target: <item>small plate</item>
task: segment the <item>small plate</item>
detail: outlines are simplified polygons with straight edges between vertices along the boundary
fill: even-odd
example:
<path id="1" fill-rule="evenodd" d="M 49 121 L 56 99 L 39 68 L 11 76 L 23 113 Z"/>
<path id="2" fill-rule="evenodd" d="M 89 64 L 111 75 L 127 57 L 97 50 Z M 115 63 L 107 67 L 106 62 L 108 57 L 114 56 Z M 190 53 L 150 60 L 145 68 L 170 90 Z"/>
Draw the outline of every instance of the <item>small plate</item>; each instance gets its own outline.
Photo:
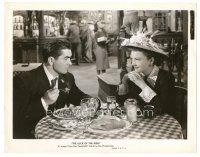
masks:
<path id="1" fill-rule="evenodd" d="M 113 120 L 113 119 L 117 121 L 120 121 L 126 124 L 125 125 L 123 128 L 118 128 L 110 130 L 105 130 L 95 129 L 90 126 L 88 126 L 87 131 L 90 132 L 104 134 L 109 134 L 116 133 L 123 130 L 128 128 L 131 127 L 132 124 L 128 121 L 123 119 L 117 118 L 119 117 L 111 116 L 107 116 L 106 115 L 108 122 L 109 120 Z M 94 121 L 98 122 L 100 120 L 104 117 L 105 117 L 104 115 L 103 117 L 93 120 Z M 92 126 L 92 121 L 91 124 Z M 97 124 L 98 126 L 98 123 Z"/>
<path id="2" fill-rule="evenodd" d="M 51 127 L 58 130 L 66 130 L 70 131 L 74 130 L 75 127 L 76 129 L 77 125 L 77 121 L 75 120 L 51 120 Z"/>

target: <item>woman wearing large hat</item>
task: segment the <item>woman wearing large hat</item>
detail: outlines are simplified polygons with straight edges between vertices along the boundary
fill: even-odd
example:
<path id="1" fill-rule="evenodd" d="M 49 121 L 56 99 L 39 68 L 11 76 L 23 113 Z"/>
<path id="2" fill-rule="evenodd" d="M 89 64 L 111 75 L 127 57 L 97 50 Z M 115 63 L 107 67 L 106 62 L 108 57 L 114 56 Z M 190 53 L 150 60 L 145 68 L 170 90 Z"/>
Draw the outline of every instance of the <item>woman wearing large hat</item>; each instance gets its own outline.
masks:
<path id="1" fill-rule="evenodd" d="M 175 79 L 172 73 L 166 71 L 159 68 L 159 63 L 162 58 L 167 58 L 169 54 L 159 47 L 157 43 L 154 42 L 149 38 L 142 34 L 138 35 L 134 36 L 129 39 L 123 40 L 122 47 L 131 49 L 131 53 L 130 56 L 134 70 L 125 75 L 122 80 L 122 84 L 119 87 L 118 95 L 124 95 L 120 97 L 124 99 L 129 98 L 135 98 L 138 102 L 138 104 L 142 110 L 145 105 L 150 105 L 154 107 L 154 114 L 160 114 L 164 113 L 173 114 L 174 94 L 174 87 Z"/>

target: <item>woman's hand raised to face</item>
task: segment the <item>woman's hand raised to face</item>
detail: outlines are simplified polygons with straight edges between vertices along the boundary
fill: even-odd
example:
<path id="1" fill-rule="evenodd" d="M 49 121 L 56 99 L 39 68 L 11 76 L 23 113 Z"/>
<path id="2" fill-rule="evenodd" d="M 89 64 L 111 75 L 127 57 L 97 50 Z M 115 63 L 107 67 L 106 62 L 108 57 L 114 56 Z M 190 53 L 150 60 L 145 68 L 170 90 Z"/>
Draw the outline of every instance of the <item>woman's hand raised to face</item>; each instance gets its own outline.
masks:
<path id="1" fill-rule="evenodd" d="M 142 89 L 144 89 L 147 85 L 140 74 L 134 71 L 133 71 L 129 73 L 128 72 L 128 77 L 130 80 L 131 81 L 135 83 L 136 85 Z"/>

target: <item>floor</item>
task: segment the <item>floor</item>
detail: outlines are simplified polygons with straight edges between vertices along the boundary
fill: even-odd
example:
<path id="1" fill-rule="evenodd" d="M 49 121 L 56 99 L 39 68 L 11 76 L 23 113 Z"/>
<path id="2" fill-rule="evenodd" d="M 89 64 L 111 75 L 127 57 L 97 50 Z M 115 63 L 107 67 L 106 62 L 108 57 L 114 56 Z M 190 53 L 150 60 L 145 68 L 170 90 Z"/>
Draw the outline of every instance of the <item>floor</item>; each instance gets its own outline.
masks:
<path id="1" fill-rule="evenodd" d="M 69 70 L 75 76 L 75 80 L 78 87 L 84 92 L 94 97 L 97 97 L 98 95 L 98 86 L 99 88 L 97 77 L 96 68 L 96 64 L 94 63 L 80 63 L 80 66 L 72 65 Z M 110 69 L 106 70 L 109 72 L 110 71 L 117 70 L 117 57 L 115 56 L 111 56 L 113 57 L 109 57 Z"/>

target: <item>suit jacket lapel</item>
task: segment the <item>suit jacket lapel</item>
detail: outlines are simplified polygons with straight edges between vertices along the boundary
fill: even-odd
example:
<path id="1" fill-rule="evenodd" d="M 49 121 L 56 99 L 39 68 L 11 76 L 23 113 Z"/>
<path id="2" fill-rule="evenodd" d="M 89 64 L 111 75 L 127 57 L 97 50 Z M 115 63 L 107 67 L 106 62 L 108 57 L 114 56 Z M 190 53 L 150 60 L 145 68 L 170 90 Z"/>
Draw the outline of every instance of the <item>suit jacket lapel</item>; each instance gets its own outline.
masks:
<path id="1" fill-rule="evenodd" d="M 43 67 L 43 65 L 41 65 L 38 69 L 38 74 L 39 86 L 39 90 L 38 92 L 42 95 L 48 90 L 51 88 L 50 85 L 49 81 Z M 70 88 L 69 81 L 61 75 L 59 75 L 58 84 L 58 89 L 64 89 L 67 88 L 65 87 Z"/>
<path id="2" fill-rule="evenodd" d="M 70 86 L 69 81 L 70 80 L 66 79 L 67 78 L 62 75 L 59 75 L 58 86 L 59 89 L 67 88 L 66 87 L 70 89 Z"/>
<path id="3" fill-rule="evenodd" d="M 62 89 L 64 85 L 64 81 L 60 75 L 59 74 L 58 85 L 58 89 Z"/>
<path id="4" fill-rule="evenodd" d="M 43 95 L 46 91 L 50 89 L 50 84 L 48 79 L 43 68 L 43 65 L 42 65 L 38 68 L 38 72 L 39 86 L 39 93 L 41 93 Z"/>

